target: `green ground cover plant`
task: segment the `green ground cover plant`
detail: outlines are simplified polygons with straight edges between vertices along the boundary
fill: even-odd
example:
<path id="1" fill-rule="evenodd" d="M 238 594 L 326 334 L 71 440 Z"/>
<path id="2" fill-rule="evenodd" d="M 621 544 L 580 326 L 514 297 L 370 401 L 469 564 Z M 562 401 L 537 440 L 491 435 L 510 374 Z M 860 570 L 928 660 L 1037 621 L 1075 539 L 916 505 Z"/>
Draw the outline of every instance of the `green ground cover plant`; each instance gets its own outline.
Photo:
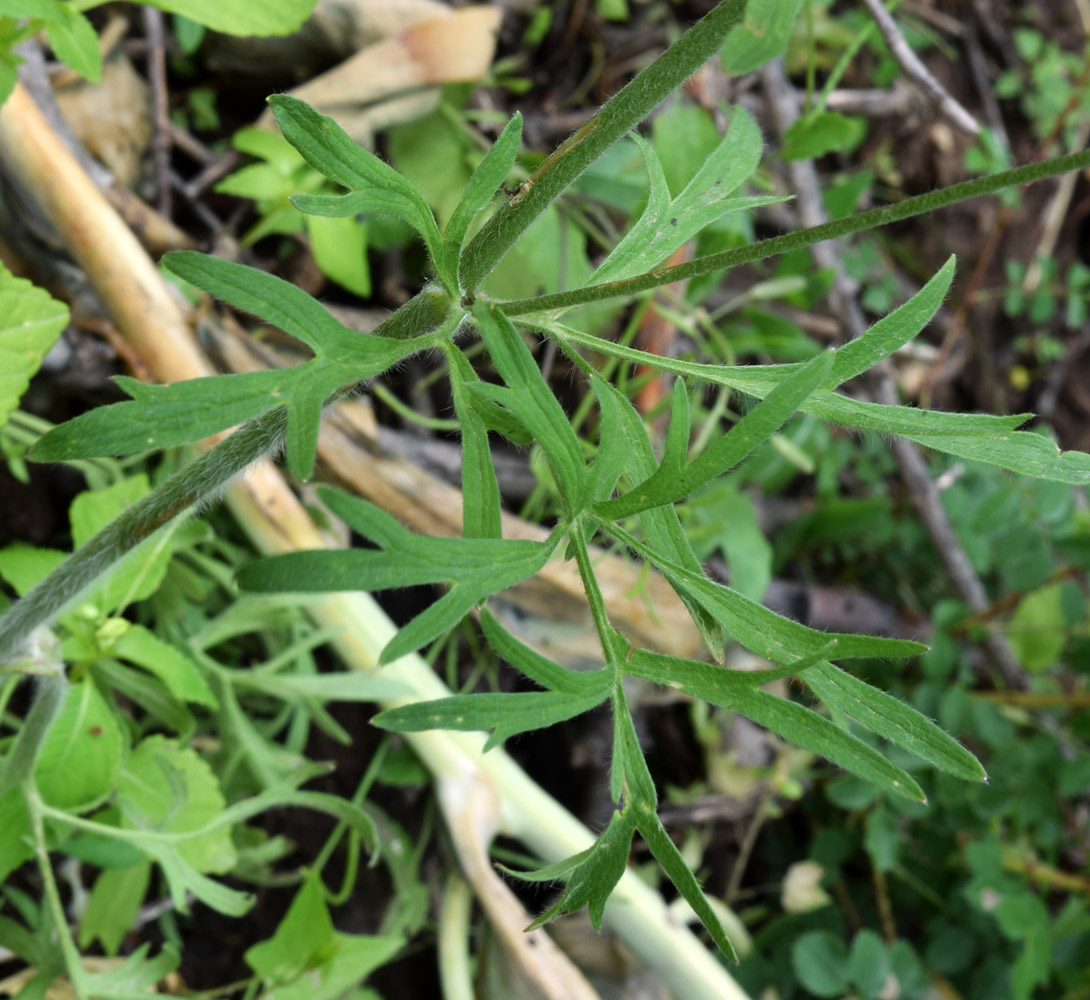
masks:
<path id="1" fill-rule="evenodd" d="M 1090 454 L 1060 451 L 1044 433 L 1020 429 L 1030 415 L 958 414 L 867 402 L 838 391 L 914 339 L 940 308 L 956 272 L 951 258 L 911 297 L 848 344 L 779 365 L 724 365 L 661 357 L 604 338 L 570 314 L 592 303 L 633 298 L 682 278 L 695 279 L 1089 165 L 1090 153 L 1079 152 L 996 173 L 774 238 L 713 249 L 682 265 L 663 266 L 674 250 L 731 215 L 778 200 L 747 190 L 763 151 L 760 130 L 740 107 L 687 184 L 672 187 L 655 144 L 634 136 L 649 192 L 640 216 L 580 286 L 538 297 L 502 298 L 481 288 L 534 222 L 711 56 L 736 59 L 743 4 L 729 0 L 708 14 L 535 169 L 515 173 L 523 122 L 513 116 L 475 169 L 441 226 L 423 193 L 387 163 L 353 143 L 333 121 L 287 95 L 269 99 L 285 139 L 323 183 L 290 199 L 293 210 L 319 220 L 391 215 L 415 231 L 426 248 L 434 279 L 371 334 L 352 332 L 302 290 L 263 271 L 188 251 L 164 259 L 170 274 L 296 337 L 314 356 L 296 368 L 151 386 L 123 377 L 130 400 L 92 411 L 45 434 L 30 453 L 34 461 L 74 462 L 174 448 L 241 424 L 226 441 L 156 483 L 128 475 L 72 505 L 73 554 L 11 548 L 0 555 L 0 573 L 21 596 L 0 618 L 5 703 L 24 675 L 35 675 L 33 705 L 7 742 L 0 782 L 5 817 L 0 872 L 34 859 L 46 890 L 41 904 L 15 892 L 6 898 L 21 920 L 0 916 L 0 937 L 38 969 L 38 991 L 65 969 L 80 996 L 135 997 L 177 960 L 170 947 L 152 959 L 142 950 L 112 972 L 84 972 L 78 951 L 96 938 L 114 951 L 157 868 L 180 912 L 195 898 L 223 913 L 241 915 L 250 900 L 212 877 L 237 870 L 244 821 L 273 806 L 298 805 L 331 813 L 366 847 L 378 849 L 382 838 L 372 813 L 356 802 L 299 789 L 317 771 L 298 753 L 310 724 L 345 737 L 322 706 L 329 699 L 387 700 L 397 696 L 398 661 L 446 634 L 478 607 L 487 644 L 541 690 L 455 696 L 389 708 L 373 721 L 392 733 L 442 729 L 489 732 L 488 745 L 607 706 L 614 724 L 609 789 L 616 810 L 593 845 L 572 858 L 529 871 L 506 868 L 512 878 L 564 884 L 535 926 L 586 906 L 597 928 L 638 833 L 726 958 L 737 957 L 722 921 L 658 816 L 659 796 L 637 737 L 624 682 L 634 677 L 748 717 L 794 746 L 838 764 L 865 791 L 836 803 L 861 812 L 874 802 L 923 804 L 919 766 L 935 768 L 963 790 L 987 778 L 976 757 L 930 718 L 956 714 L 926 698 L 917 707 L 860 678 L 870 662 L 925 654 L 914 641 L 815 631 L 763 608 L 751 580 L 727 587 L 706 577 L 676 505 L 739 469 L 798 414 L 853 431 L 899 436 L 992 473 L 999 468 L 1048 484 L 1090 484 Z M 463 446 L 464 531 L 458 540 L 418 536 L 364 500 L 320 486 L 321 503 L 374 548 L 298 553 L 247 563 L 216 545 L 201 520 L 181 517 L 213 502 L 226 483 L 256 459 L 279 449 L 298 481 L 313 476 L 321 413 L 330 403 L 421 352 L 439 354 L 446 365 Z M 317 674 L 308 651 L 329 637 L 300 625 L 275 634 L 252 671 L 231 669 L 209 652 L 228 640 L 261 634 L 280 594 L 387 589 L 418 584 L 441 584 L 446 592 L 388 641 L 375 674 Z M 246 953 L 257 983 L 304 996 L 303 969 L 322 969 L 322 996 L 337 996 L 398 950 L 414 918 L 400 913 L 388 934 L 369 937 L 334 932 L 317 876 L 307 877 L 276 937 Z M 553 557 L 577 564 L 602 650 L 598 670 L 575 672 L 522 645 L 488 612 L 487 598 L 538 572 Z M 602 539 L 659 570 L 690 610 L 711 660 L 684 659 L 637 647 L 610 622 L 589 550 Z M 812 929 L 792 946 L 799 981 L 817 995 L 877 995 L 900 953 L 863 931 L 849 942 Z M 499 491 L 489 441 L 492 435 L 541 450 L 554 493 L 557 523 L 543 543 L 502 538 Z M 178 639 L 194 651 L 185 655 L 121 612 L 145 601 L 180 599 L 196 565 L 209 580 L 237 580 L 246 595 L 213 616 L 187 621 Z M 3 387 L 5 415 L 66 318 L 56 304 L 5 274 L 0 293 L 17 292 L 28 321 L 0 331 L 0 344 L 28 368 Z M 661 456 L 629 397 L 588 359 L 602 357 L 675 375 Z M 584 379 L 596 403 L 596 441 L 585 447 L 530 350 L 539 337 L 552 341 Z M 103 867 L 93 900 L 94 930 L 71 938 L 49 854 L 53 848 Z M 708 385 L 747 401 L 729 431 L 710 430 L 692 455 L 692 403 Z M 216 712 L 234 757 L 216 774 L 186 741 L 197 711 Z M 1064 612 L 1064 593 L 1029 575 L 1023 615 L 1030 624 Z M 744 673 L 721 665 L 730 642 L 740 643 L 768 664 Z M 240 706 L 254 699 L 282 704 L 259 731 Z M 265 873 L 279 848 L 254 840 L 245 861 Z M 113 692 L 121 691 L 148 714 L 140 725 L 119 711 Z M 789 677 L 806 696 L 777 697 L 762 688 Z M 880 851 L 886 811 L 867 824 L 869 850 Z M 1023 646 L 1026 665 L 1047 664 L 1057 651 Z M 494 378 L 468 357 L 474 342 L 483 344 Z M 941 645 L 928 662 L 940 678 Z"/>

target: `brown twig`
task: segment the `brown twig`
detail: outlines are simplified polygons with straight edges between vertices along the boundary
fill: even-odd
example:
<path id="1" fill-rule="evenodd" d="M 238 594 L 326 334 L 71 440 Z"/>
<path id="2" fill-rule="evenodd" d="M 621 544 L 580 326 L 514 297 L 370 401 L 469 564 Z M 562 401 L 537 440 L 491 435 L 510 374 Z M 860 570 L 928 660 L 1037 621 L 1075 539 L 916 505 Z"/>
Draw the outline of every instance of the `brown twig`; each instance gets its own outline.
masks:
<path id="1" fill-rule="evenodd" d="M 164 37 L 162 13 L 154 7 L 144 6 L 143 11 L 145 32 L 148 43 L 147 70 L 151 88 L 153 132 L 151 141 L 157 189 L 157 207 L 159 212 L 169 218 L 171 214 L 172 203 L 169 173 L 171 151 Z"/>
<path id="2" fill-rule="evenodd" d="M 863 0 L 894 57 L 908 75 L 927 95 L 945 117 L 961 131 L 971 136 L 978 136 L 981 128 L 973 117 L 939 82 L 910 48 L 893 17 L 879 0 Z"/>

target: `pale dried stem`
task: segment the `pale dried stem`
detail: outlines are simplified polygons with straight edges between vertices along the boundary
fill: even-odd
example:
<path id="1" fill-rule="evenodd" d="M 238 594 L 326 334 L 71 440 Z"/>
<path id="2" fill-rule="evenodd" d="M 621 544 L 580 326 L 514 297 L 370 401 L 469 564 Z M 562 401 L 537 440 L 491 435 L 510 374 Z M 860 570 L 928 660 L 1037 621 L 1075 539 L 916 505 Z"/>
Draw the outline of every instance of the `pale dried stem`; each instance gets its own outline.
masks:
<path id="1" fill-rule="evenodd" d="M 864 0 L 865 5 L 878 26 L 894 57 L 911 79 L 917 83 L 947 119 L 965 134 L 975 137 L 980 134 L 980 127 L 973 117 L 938 81 L 911 49 L 892 16 L 880 0 Z"/>

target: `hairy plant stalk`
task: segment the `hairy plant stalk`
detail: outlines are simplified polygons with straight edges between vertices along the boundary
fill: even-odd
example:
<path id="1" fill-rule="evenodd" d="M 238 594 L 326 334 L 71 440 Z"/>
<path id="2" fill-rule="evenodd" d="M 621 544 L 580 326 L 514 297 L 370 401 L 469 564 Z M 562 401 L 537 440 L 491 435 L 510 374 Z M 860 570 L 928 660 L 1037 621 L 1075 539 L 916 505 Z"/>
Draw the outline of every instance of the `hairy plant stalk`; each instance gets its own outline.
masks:
<path id="1" fill-rule="evenodd" d="M 1090 167 L 1090 149 L 1041 161 L 991 175 L 966 181 L 854 215 L 718 253 L 704 256 L 674 267 L 663 267 L 636 277 L 533 298 L 499 301 L 495 304 L 510 316 L 555 311 L 610 298 L 635 294 L 677 281 L 698 277 L 776 255 L 786 253 L 937 210 L 969 199 Z"/>

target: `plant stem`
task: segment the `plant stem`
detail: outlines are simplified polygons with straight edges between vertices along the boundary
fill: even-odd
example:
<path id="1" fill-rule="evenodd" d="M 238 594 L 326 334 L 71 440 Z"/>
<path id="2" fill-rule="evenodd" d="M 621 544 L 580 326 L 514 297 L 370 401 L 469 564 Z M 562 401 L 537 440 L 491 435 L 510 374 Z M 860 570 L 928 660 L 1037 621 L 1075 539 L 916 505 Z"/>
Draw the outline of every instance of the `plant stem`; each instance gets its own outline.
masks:
<path id="1" fill-rule="evenodd" d="M 643 70 L 534 170 L 512 198 L 494 214 L 465 249 L 460 272 L 465 289 L 474 290 L 540 213 L 563 192 L 600 156 L 634 127 L 717 52 L 729 31 L 742 20 L 745 0 L 725 0 L 685 33 L 661 56 Z"/>
<path id="2" fill-rule="evenodd" d="M 31 778 L 39 752 L 52 722 L 62 707 L 67 689 L 67 682 L 61 662 L 57 673 L 41 676 L 33 703 L 17 736 L 6 765 L 0 773 L 0 795 L 12 786 L 25 782 Z"/>
<path id="3" fill-rule="evenodd" d="M 43 805 L 32 779 L 23 782 L 22 789 L 31 821 L 35 847 L 35 857 L 43 883 L 45 896 L 64 958 L 65 966 L 76 1000 L 88 1000 L 89 994 L 82 959 L 72 937 L 46 846 L 43 818 Z"/>
<path id="4" fill-rule="evenodd" d="M 1090 149 L 963 182 L 854 215 L 715 254 L 707 255 L 677 266 L 660 268 L 636 277 L 539 297 L 495 302 L 496 306 L 510 316 L 554 311 L 615 297 L 635 294 L 677 281 L 694 278 L 771 256 L 785 253 L 906 219 L 1009 187 L 1023 185 L 1090 166 Z"/>

